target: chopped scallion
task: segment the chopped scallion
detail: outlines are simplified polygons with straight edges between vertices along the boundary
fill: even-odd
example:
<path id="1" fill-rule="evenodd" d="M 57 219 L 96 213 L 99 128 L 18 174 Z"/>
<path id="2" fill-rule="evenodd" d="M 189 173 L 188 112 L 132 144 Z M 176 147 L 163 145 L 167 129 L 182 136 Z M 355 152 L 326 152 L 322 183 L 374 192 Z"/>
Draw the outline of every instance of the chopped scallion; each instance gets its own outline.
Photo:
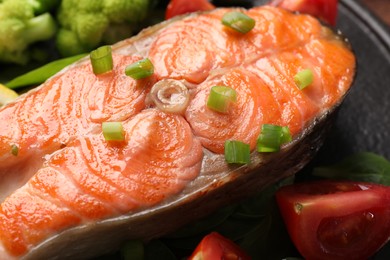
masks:
<path id="1" fill-rule="evenodd" d="M 257 140 L 257 151 L 260 152 L 276 152 L 280 150 L 281 145 L 290 141 L 291 141 L 291 135 L 288 127 L 284 127 L 270 124 L 264 124 L 262 127 L 261 132 Z"/>
<path id="2" fill-rule="evenodd" d="M 102 74 L 106 72 L 111 71 L 113 68 L 113 62 L 111 46 L 107 45 L 98 48 L 90 53 L 90 58 L 92 66 L 93 71 L 95 75 Z"/>
<path id="3" fill-rule="evenodd" d="M 103 135 L 106 141 L 123 141 L 125 138 L 124 133 L 123 126 L 121 122 L 104 122 L 103 121 L 102 126 Z"/>
<path id="4" fill-rule="evenodd" d="M 246 164 L 250 162 L 250 148 L 249 144 L 244 143 L 240 141 L 230 140 L 226 140 L 224 146 L 225 158 L 226 162 L 230 163 L 239 164 Z"/>
<path id="5" fill-rule="evenodd" d="M 247 33 L 253 29 L 255 25 L 255 20 L 245 14 L 241 12 L 236 11 L 232 11 L 232 12 L 225 13 L 223 17 L 222 18 L 222 24 L 231 28 L 241 33 Z"/>
<path id="6" fill-rule="evenodd" d="M 144 59 L 129 65 L 125 68 L 125 73 L 126 75 L 131 77 L 136 80 L 145 78 L 150 76 L 153 75 L 154 71 L 154 67 L 151 61 L 147 58 Z"/>
<path id="7" fill-rule="evenodd" d="M 229 87 L 225 86 L 213 86 L 210 91 L 210 93 L 207 102 L 207 107 L 218 112 L 225 113 L 227 113 L 232 102 L 236 102 L 237 98 L 237 94 L 235 90 Z"/>
<path id="8" fill-rule="evenodd" d="M 19 151 L 19 147 L 17 145 L 13 144 L 11 147 L 11 151 L 12 155 L 17 156 Z"/>
<path id="9" fill-rule="evenodd" d="M 281 145 L 282 144 L 287 143 L 293 140 L 292 139 L 292 138 L 289 127 L 287 126 L 283 126 L 282 129 Z"/>
<path id="10" fill-rule="evenodd" d="M 313 82 L 314 78 L 313 72 L 309 69 L 305 69 L 300 71 L 294 76 L 294 80 L 297 86 L 301 89 L 303 89 L 310 85 Z"/>

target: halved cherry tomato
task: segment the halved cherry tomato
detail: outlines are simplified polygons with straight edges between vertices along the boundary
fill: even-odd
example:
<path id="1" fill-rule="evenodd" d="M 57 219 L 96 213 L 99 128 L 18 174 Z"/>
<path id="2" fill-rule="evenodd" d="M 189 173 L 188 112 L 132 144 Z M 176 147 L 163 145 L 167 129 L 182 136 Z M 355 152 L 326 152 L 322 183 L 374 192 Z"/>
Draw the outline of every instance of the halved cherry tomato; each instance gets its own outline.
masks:
<path id="1" fill-rule="evenodd" d="M 281 7 L 291 11 L 298 11 L 302 13 L 306 13 L 314 16 L 324 21 L 333 26 L 336 24 L 337 12 L 337 8 L 338 0 L 272 0 L 270 4 L 272 5 Z"/>
<path id="2" fill-rule="evenodd" d="M 166 19 L 172 18 L 172 17 L 183 14 L 198 11 L 202 11 L 211 10 L 215 8 L 215 6 L 211 4 L 208 0 L 171 0 L 168 5 L 166 11 Z"/>
<path id="3" fill-rule="evenodd" d="M 241 248 L 232 241 L 224 237 L 216 232 L 212 232 L 204 237 L 198 245 L 193 253 L 187 260 L 249 260 L 252 258 L 246 254 Z"/>
<path id="4" fill-rule="evenodd" d="M 367 183 L 357 182 L 318 181 L 314 182 L 301 183 L 283 187 L 276 194 L 277 202 L 291 238 L 298 250 L 306 260 L 313 259 L 317 260 L 326 259 L 367 259 L 382 247 L 388 240 L 390 236 L 390 187 Z"/>

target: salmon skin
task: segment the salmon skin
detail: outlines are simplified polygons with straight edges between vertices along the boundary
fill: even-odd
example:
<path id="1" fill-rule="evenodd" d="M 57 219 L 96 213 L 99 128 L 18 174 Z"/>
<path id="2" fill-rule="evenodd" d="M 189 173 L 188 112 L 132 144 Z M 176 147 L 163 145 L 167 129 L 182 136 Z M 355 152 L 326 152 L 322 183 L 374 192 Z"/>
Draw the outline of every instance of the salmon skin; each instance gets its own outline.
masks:
<path id="1" fill-rule="evenodd" d="M 334 33 L 311 16 L 291 13 L 275 7 L 264 6 L 251 9 L 223 8 L 204 13 L 197 13 L 173 19 L 146 29 L 136 36 L 113 45 L 114 70 L 101 75 L 94 75 L 88 58 L 83 59 L 60 72 L 35 89 L 0 109 L 0 181 L 1 194 L 0 217 L 0 259 L 85 259 L 115 250 L 125 239 L 141 239 L 145 241 L 161 236 L 210 213 L 219 207 L 248 196 L 299 171 L 315 154 L 320 147 L 333 118 L 351 86 L 354 78 L 356 60 L 348 44 L 341 35 Z M 177 112 L 167 112 L 150 100 L 155 85 L 166 79 L 183 86 L 190 96 L 185 108 Z M 294 138 L 275 153 L 257 153 L 255 145 L 263 123 L 288 126 Z M 237 91 L 237 100 L 226 114 L 213 111 L 206 104 L 211 87 L 219 85 L 229 86 Z M 251 163 L 243 165 L 228 165 L 223 157 L 225 140 L 239 140 L 250 145 Z M 229 11 L 241 11 L 256 20 L 255 28 L 245 35 L 221 25 L 222 16 Z M 135 80 L 125 75 L 125 66 L 147 57 L 154 63 L 154 75 L 141 80 Z M 108 121 L 121 121 L 124 129 L 125 141 L 109 142 L 104 139 L 101 124 Z M 309 67 L 314 75 L 314 82 L 308 87 L 299 90 L 293 79 L 296 73 Z"/>

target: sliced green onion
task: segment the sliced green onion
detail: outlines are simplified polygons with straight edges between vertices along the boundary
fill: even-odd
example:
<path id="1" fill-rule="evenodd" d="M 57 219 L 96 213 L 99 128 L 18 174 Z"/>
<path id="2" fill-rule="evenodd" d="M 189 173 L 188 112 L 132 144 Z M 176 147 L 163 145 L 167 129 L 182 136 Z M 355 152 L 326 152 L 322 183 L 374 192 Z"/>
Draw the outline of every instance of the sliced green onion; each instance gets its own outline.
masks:
<path id="1" fill-rule="evenodd" d="M 102 126 L 103 135 L 106 141 L 123 141 L 125 138 L 124 133 L 123 126 L 121 122 L 104 122 L 103 121 Z"/>
<path id="2" fill-rule="evenodd" d="M 126 75 L 131 77 L 136 80 L 145 78 L 150 76 L 153 75 L 154 71 L 154 67 L 151 61 L 147 58 L 144 59 L 129 65 L 125 68 L 125 73 Z"/>
<path id="3" fill-rule="evenodd" d="M 13 79 L 5 84 L 8 88 L 14 89 L 21 88 L 21 87 L 37 85 L 42 83 L 55 74 L 67 66 L 79 60 L 88 54 L 81 54 L 53 61 L 42 66 L 36 69 L 32 70 Z"/>
<path id="4" fill-rule="evenodd" d="M 289 142 L 292 141 L 292 138 L 289 127 L 287 126 L 283 126 L 282 129 L 281 145 L 282 144 L 284 144 Z"/>
<path id="5" fill-rule="evenodd" d="M 230 163 L 239 164 L 246 164 L 250 162 L 250 148 L 249 144 L 244 143 L 240 141 L 230 140 L 226 140 L 224 146 L 225 158 L 226 162 Z"/>
<path id="6" fill-rule="evenodd" d="M 19 151 L 19 147 L 17 145 L 13 144 L 11 147 L 11 151 L 12 155 L 17 156 Z"/>
<path id="7" fill-rule="evenodd" d="M 213 86 L 210 91 L 210 93 L 207 102 L 207 107 L 213 110 L 223 113 L 227 113 L 232 102 L 236 102 L 237 98 L 237 94 L 235 90 L 229 87 L 225 86 Z"/>
<path id="8" fill-rule="evenodd" d="M 261 132 L 257 140 L 257 151 L 260 152 L 276 152 L 280 150 L 281 145 L 290 141 L 291 141 L 291 135 L 288 127 L 284 127 L 270 124 L 264 124 L 262 127 Z"/>
<path id="9" fill-rule="evenodd" d="M 90 58 L 94 74 L 96 75 L 105 73 L 106 72 L 111 71 L 113 68 L 113 62 L 111 46 L 107 45 L 98 48 L 90 53 Z"/>
<path id="10" fill-rule="evenodd" d="M 253 29 L 255 25 L 255 20 L 245 14 L 241 12 L 236 11 L 232 11 L 232 12 L 225 13 L 223 17 L 222 18 L 222 24 L 231 28 L 241 33 L 247 33 Z"/>
<path id="11" fill-rule="evenodd" d="M 303 89 L 310 85 L 313 82 L 314 78 L 313 72 L 309 69 L 305 69 L 300 71 L 294 76 L 294 80 L 297 86 L 301 89 Z"/>

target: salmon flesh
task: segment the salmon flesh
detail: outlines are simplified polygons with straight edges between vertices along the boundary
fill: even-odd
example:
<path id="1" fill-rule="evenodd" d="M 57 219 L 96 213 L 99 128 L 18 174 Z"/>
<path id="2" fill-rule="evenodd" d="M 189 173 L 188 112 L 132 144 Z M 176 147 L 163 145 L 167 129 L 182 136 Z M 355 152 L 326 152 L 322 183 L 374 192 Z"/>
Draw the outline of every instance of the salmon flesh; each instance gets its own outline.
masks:
<path id="1" fill-rule="evenodd" d="M 335 33 L 311 16 L 292 13 L 269 5 L 250 9 L 221 8 L 205 13 L 197 13 L 172 19 L 144 30 L 138 35 L 113 45 L 114 70 L 100 75 L 94 74 L 88 57 L 66 68 L 41 85 L 0 109 L 0 198 L 0 259 L 84 259 L 115 250 L 125 239 L 141 239 L 145 241 L 161 236 L 210 213 L 220 207 L 255 193 L 267 186 L 296 173 L 312 158 L 320 147 L 334 115 L 351 86 L 354 78 L 356 61 L 349 45 L 341 35 Z M 182 110 L 174 112 L 163 110 L 151 98 L 153 86 L 165 80 L 184 86 L 189 98 Z M 276 153 L 260 153 L 256 151 L 256 140 L 264 123 L 290 127 L 293 139 Z M 237 99 L 227 113 L 216 112 L 206 105 L 211 87 L 220 85 L 232 87 L 237 92 Z M 228 164 L 224 157 L 224 144 L 225 140 L 238 140 L 250 145 L 250 163 L 242 165 Z M 256 21 L 255 27 L 245 35 L 221 24 L 222 15 L 232 11 L 243 12 Z M 125 66 L 148 57 L 154 66 L 153 76 L 137 80 L 125 75 Z M 106 141 L 102 132 L 102 123 L 111 121 L 122 122 L 125 140 L 120 142 Z M 294 75 L 307 67 L 314 73 L 314 79 L 310 86 L 300 89 L 294 81 Z M 175 92 L 163 98 L 174 99 Z"/>

